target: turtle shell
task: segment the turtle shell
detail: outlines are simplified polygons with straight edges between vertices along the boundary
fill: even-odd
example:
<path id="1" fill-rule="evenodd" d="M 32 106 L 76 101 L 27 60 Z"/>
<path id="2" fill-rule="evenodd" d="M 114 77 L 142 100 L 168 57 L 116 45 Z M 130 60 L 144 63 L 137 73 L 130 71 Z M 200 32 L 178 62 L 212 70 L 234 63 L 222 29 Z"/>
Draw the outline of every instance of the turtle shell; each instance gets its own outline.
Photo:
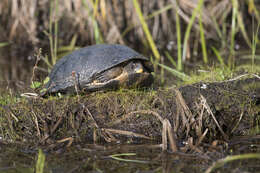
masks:
<path id="1" fill-rule="evenodd" d="M 45 86 L 47 91 L 44 93 L 67 92 L 75 92 L 75 85 L 81 90 L 83 86 L 91 83 L 99 73 L 100 74 L 105 71 L 121 64 L 128 61 L 137 59 L 143 61 L 149 61 L 147 58 L 128 47 L 122 45 L 102 44 L 97 45 L 89 46 L 75 51 L 68 55 L 60 59 L 54 66 L 49 76 L 50 80 Z"/>

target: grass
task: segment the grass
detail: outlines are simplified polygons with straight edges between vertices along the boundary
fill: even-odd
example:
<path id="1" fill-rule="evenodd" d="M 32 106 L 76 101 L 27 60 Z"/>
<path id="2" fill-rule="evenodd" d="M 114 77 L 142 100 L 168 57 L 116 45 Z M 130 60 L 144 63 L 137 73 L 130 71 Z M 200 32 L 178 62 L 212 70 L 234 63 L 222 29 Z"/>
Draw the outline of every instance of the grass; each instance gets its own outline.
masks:
<path id="1" fill-rule="evenodd" d="M 45 158 L 45 154 L 41 151 L 43 150 L 39 149 L 37 161 L 36 166 L 36 173 L 43 173 L 44 172 Z"/>
<path id="2" fill-rule="evenodd" d="M 159 66 L 168 71 L 173 75 L 183 80 L 183 81 L 187 81 L 190 80 L 190 77 L 187 75 L 179 71 L 169 67 L 163 64 L 158 64 Z"/>
<path id="3" fill-rule="evenodd" d="M 51 0 L 50 3 L 50 8 L 49 25 L 49 29 L 48 31 L 44 31 L 45 35 L 47 35 L 47 36 L 49 40 L 49 43 L 51 56 L 50 60 L 46 55 L 44 59 L 43 57 L 44 62 L 48 65 L 49 71 L 57 61 L 57 56 L 58 38 L 58 19 L 57 17 L 59 12 L 59 8 L 58 0 Z M 54 30 L 53 28 L 54 26 Z"/>
<path id="4" fill-rule="evenodd" d="M 93 6 L 93 12 L 91 9 L 86 2 L 87 1 L 82 0 L 82 3 L 86 11 L 87 11 L 92 23 L 91 27 L 92 26 L 94 30 L 94 36 L 96 44 L 99 44 L 104 43 L 104 40 L 99 27 L 98 22 L 96 19 L 97 13 L 98 15 L 97 9 L 99 0 L 98 2 L 98 0 L 92 1 L 94 0 L 91 0 L 92 8 Z M 104 1 L 99 1 L 102 2 Z"/>
<path id="5" fill-rule="evenodd" d="M 175 13 L 176 27 L 177 43 L 177 55 L 178 53 L 177 59 L 178 57 L 177 66 L 177 70 L 180 71 L 182 70 L 182 64 L 181 49 L 182 51 L 181 46 L 182 48 L 181 41 L 181 26 L 179 16 L 178 11 L 179 10 L 175 9 Z M 177 8 L 179 8 L 178 5 Z M 168 55 L 167 57 L 169 57 Z"/>
<path id="6" fill-rule="evenodd" d="M 189 22 L 185 32 L 184 39 L 183 47 L 182 60 L 186 60 L 186 58 L 188 47 L 187 49 L 189 39 L 190 37 L 191 30 L 194 22 L 198 13 L 200 12 L 203 5 L 204 0 L 199 0 L 197 7 L 193 10 L 192 15 Z"/>
<path id="7" fill-rule="evenodd" d="M 202 11 L 200 7 L 199 14 L 199 24 L 200 36 L 201 48 L 202 46 L 203 60 L 206 65 L 208 62 L 207 50 L 205 37 L 204 32 L 204 30 L 202 22 L 202 13 L 201 15 Z"/>
<path id="8" fill-rule="evenodd" d="M 146 17 L 144 15 L 144 19 L 147 24 L 147 21 L 152 19 L 156 16 L 160 16 L 159 15 L 172 9 L 174 7 L 172 6 L 174 5 L 171 4 L 167 5 L 162 8 L 158 10 L 156 10 L 152 13 Z M 133 24 L 129 26 L 122 32 L 121 36 L 122 34 L 122 37 L 125 37 L 127 33 L 128 33 L 136 27 L 140 26 L 139 25 L 135 25 Z"/>
<path id="9" fill-rule="evenodd" d="M 235 37 L 237 28 L 236 27 L 236 23 L 238 11 L 238 4 L 237 0 L 232 0 L 232 16 L 231 33 L 230 50 L 230 54 L 228 60 L 228 65 L 229 69 L 233 69 L 234 67 L 235 59 L 234 61 L 235 55 Z"/>
<path id="10" fill-rule="evenodd" d="M 208 168 L 205 172 L 205 173 L 209 173 L 218 168 L 222 167 L 226 164 L 233 161 L 240 160 L 256 159 L 260 159 L 260 154 L 258 153 L 249 153 L 247 154 L 242 154 L 238 155 L 228 156 L 213 163 L 213 165 Z"/>
<path id="11" fill-rule="evenodd" d="M 113 159 L 124 162 L 140 163 L 147 163 L 147 161 L 136 160 L 130 159 L 125 159 L 120 157 L 125 156 L 134 156 L 137 154 L 135 153 L 122 153 L 120 154 L 115 154 L 108 156 L 111 157 Z"/>
<path id="12" fill-rule="evenodd" d="M 159 62 L 160 56 L 159 51 L 158 51 L 153 39 L 150 32 L 147 24 L 144 18 L 141 10 L 137 0 L 133 0 L 133 4 L 135 8 L 137 14 L 142 25 L 143 31 L 144 31 L 149 44 L 153 53 L 155 57 L 157 62 Z"/>
<path id="13" fill-rule="evenodd" d="M 8 42 L 0 42 L 0 48 L 10 45 L 9 44 Z"/>
<path id="14" fill-rule="evenodd" d="M 255 34 L 253 30 L 252 48 L 251 47 L 252 51 L 252 55 L 251 59 L 252 71 L 255 63 L 256 49 L 257 44 L 258 40 L 259 29 L 260 27 L 260 23 L 258 23 L 256 32 Z"/>
<path id="15" fill-rule="evenodd" d="M 57 61 L 60 58 L 66 55 L 79 48 L 79 47 L 76 46 L 76 42 L 78 37 L 77 33 L 76 35 L 75 33 L 71 40 L 69 45 L 66 45 L 58 47 L 58 41 L 59 29 L 58 27 L 59 21 L 57 17 L 59 14 L 59 6 L 62 5 L 58 3 L 58 0 L 51 0 L 50 3 L 50 9 L 49 26 L 49 30 L 44 32 L 47 36 L 49 40 L 50 50 L 51 53 L 50 60 L 47 55 L 43 60 L 48 65 L 49 71 Z M 103 38 L 96 19 L 95 18 L 98 14 L 97 9 L 99 2 L 98 0 L 92 1 L 91 0 L 93 7 L 94 11 L 91 11 L 89 7 L 86 3 L 86 1 L 82 0 L 83 5 L 88 13 L 91 19 L 93 28 L 94 30 L 94 35 L 96 43 L 97 44 L 99 44 L 104 43 Z M 101 11 L 104 13 L 104 10 Z"/>
<path id="16" fill-rule="evenodd" d="M 141 9 L 140 5 L 137 0 L 129 1 L 134 5 L 134 9 L 127 8 L 128 12 L 136 12 L 149 45 L 155 59 L 159 61 L 162 56 L 158 49 L 158 45 L 165 43 L 170 40 L 164 40 L 160 38 L 153 38 L 151 33 L 156 16 L 163 25 L 160 14 L 167 13 L 170 22 L 174 23 L 169 30 L 169 38 L 174 38 L 177 45 L 177 50 L 173 50 L 173 52 L 165 51 L 165 56 L 169 59 L 171 67 L 158 63 L 161 68 L 167 70 L 175 76 L 184 80 L 184 83 L 191 83 L 203 81 L 209 82 L 216 81 L 222 81 L 233 77 L 233 75 L 240 71 L 247 71 L 251 73 L 259 72 L 259 67 L 255 64 L 258 56 L 257 51 L 259 44 L 259 28 L 260 22 L 259 13 L 254 1 L 250 0 L 246 2 L 249 6 L 249 15 L 254 13 L 257 24 L 255 29 L 253 25 L 253 32 L 245 27 L 245 18 L 247 17 L 240 8 L 242 1 L 232 0 L 231 8 L 231 12 L 227 10 L 221 15 L 221 19 L 216 17 L 212 19 L 214 23 L 214 27 L 209 30 L 216 30 L 217 38 L 211 46 L 209 46 L 210 40 L 206 35 L 207 27 L 204 22 L 202 16 L 202 8 L 207 8 L 202 0 L 200 0 L 198 5 L 194 8 L 189 8 L 191 13 L 190 19 L 185 27 L 183 19 L 178 10 L 173 8 L 171 3 L 153 11 L 146 17 L 147 11 L 143 11 L 147 8 Z M 45 56 L 45 61 L 49 68 L 55 64 L 59 57 L 64 55 L 78 48 L 76 45 L 78 38 L 83 39 L 82 35 L 76 31 L 72 31 L 74 33 L 69 44 L 64 46 L 58 44 L 60 30 L 59 23 L 62 19 L 56 18 L 63 8 L 58 8 L 64 4 L 58 4 L 58 0 L 51 0 L 50 7 L 49 28 L 45 32 L 49 40 L 50 52 L 50 57 Z M 82 0 L 82 7 L 86 11 L 89 18 L 80 21 L 82 25 L 90 21 L 92 25 L 88 25 L 83 29 L 89 30 L 93 29 L 94 33 L 90 38 L 94 41 L 87 40 L 89 44 L 95 44 L 104 43 L 108 34 L 111 27 L 103 28 L 99 16 L 102 16 L 104 24 L 110 20 L 115 20 L 114 25 L 119 23 L 116 18 L 112 18 L 107 14 L 112 12 L 106 10 L 111 5 L 102 0 L 92 0 L 88 1 Z M 218 63 L 212 67 L 200 67 L 205 70 L 188 75 L 183 72 L 184 60 L 186 61 L 188 46 L 194 46 L 188 42 L 194 37 L 193 29 L 198 22 L 199 26 L 199 43 L 202 51 L 201 60 L 207 65 L 213 59 Z M 251 62 L 250 66 L 246 66 L 235 67 L 236 55 L 235 45 L 238 43 L 236 39 L 239 32 L 242 35 L 245 42 L 251 50 L 250 60 Z M 103 96 L 98 93 L 94 97 L 100 97 L 100 103 L 96 105 L 101 107 L 104 106 L 104 99 L 107 103 L 118 94 L 123 98 L 119 102 L 124 106 L 133 107 L 137 99 L 131 99 L 131 97 L 125 97 L 125 93 L 122 91 L 108 92 L 109 96 Z M 139 26 L 134 24 L 133 20 L 129 19 L 125 22 L 124 33 L 118 25 L 118 28 L 126 44 L 138 44 L 135 40 L 135 36 L 140 39 L 144 39 L 136 32 L 133 38 L 129 30 L 137 31 Z M 206 172 L 211 172 L 218 168 L 235 160 L 254 159 L 260 159 L 259 154 L 242 154 L 244 155 L 229 156 L 215 162 Z M 136 156 L 133 152 L 120 154 L 110 155 L 111 158 L 123 162 L 131 162 L 144 163 L 140 160 L 128 159 L 124 157 Z M 39 150 L 36 166 L 36 172 L 39 173 L 43 172 L 45 163 L 45 156 L 41 150 Z M 19 99 L 11 95 L 7 97 L 0 97 L 0 105 L 6 105 L 19 102 Z M 147 108 L 154 98 L 151 101 L 143 102 L 142 108 Z M 4 47 L 13 42 L 0 42 L 0 47 Z M 140 92 L 140 100 L 145 95 L 151 94 L 149 90 L 149 93 Z M 111 108 L 116 116 L 121 112 L 116 112 L 118 109 Z M 215 58 L 209 59 L 211 50 Z M 250 41 L 249 33 L 253 33 L 252 41 Z M 61 100 L 56 97 L 52 97 L 48 101 L 52 99 Z M 139 94 L 131 90 L 129 92 L 133 92 L 132 95 Z M 162 26 L 160 26 L 158 31 L 162 32 Z M 154 89 L 154 95 L 157 96 L 158 94 Z M 224 52 L 230 55 L 225 57 Z M 177 58 L 176 56 L 174 51 L 177 51 Z M 112 102 L 111 106 L 116 106 Z M 259 127 L 256 128 L 258 133 Z M 181 9 L 181 6 L 176 7 Z"/>
<path id="17" fill-rule="evenodd" d="M 257 7 L 254 1 L 243 2 L 232 0 L 232 4 L 230 4 L 230 11 L 227 7 L 220 16 L 213 15 L 211 19 L 214 25 L 207 25 L 203 16 L 208 15 L 204 9 L 210 8 L 201 0 L 191 8 L 189 8 L 190 12 L 185 14 L 188 19 L 186 25 L 184 25 L 183 7 L 176 2 L 175 6 L 172 2 L 161 5 L 158 9 L 154 9 L 148 12 L 146 8 L 136 0 L 125 2 L 130 6 L 125 9 L 134 12 L 138 18 L 139 22 L 134 23 L 132 19 L 125 20 L 124 27 L 116 26 L 120 33 L 126 44 L 128 44 L 130 31 L 134 31 L 138 29 L 138 23 L 141 24 L 144 35 L 148 43 L 153 56 L 155 66 L 159 64 L 159 60 L 164 56 L 171 62 L 170 66 L 166 66 L 162 61 L 160 65 L 161 69 L 161 74 L 160 78 L 164 79 L 163 75 L 163 70 L 167 70 L 175 76 L 184 80 L 189 80 L 188 75 L 183 72 L 183 67 L 186 60 L 187 62 L 187 54 L 190 49 L 194 51 L 196 49 L 201 50 L 201 55 L 196 59 L 201 59 L 205 65 L 215 59 L 219 62 L 223 69 L 231 72 L 234 67 L 236 53 L 235 48 L 238 31 L 242 34 L 246 44 L 251 47 L 252 55 L 251 63 L 253 68 L 257 56 L 257 39 L 258 27 L 253 39 L 252 44 L 249 38 L 249 32 L 245 26 L 244 18 L 247 17 L 241 7 L 244 3 L 248 3 L 248 9 L 250 14 L 256 14 L 255 19 L 259 22 Z M 111 23 L 108 21 L 115 20 L 112 25 L 117 25 L 118 23 L 115 18 L 111 18 L 111 9 L 116 11 L 121 9 L 112 9 L 110 4 L 103 0 L 83 0 L 78 2 L 80 14 L 87 15 L 79 21 L 90 34 L 92 30 L 94 34 L 89 37 L 91 40 L 93 37 L 94 44 L 100 44 L 110 40 L 106 40 L 106 34 L 110 31 L 111 25 L 107 26 L 103 23 Z M 58 17 L 65 13 L 62 9 L 66 8 L 57 0 L 53 0 L 49 2 L 49 19 L 48 30 L 45 31 L 49 41 L 50 51 L 50 57 L 45 56 L 44 60 L 50 70 L 59 58 L 79 48 L 76 44 L 78 40 L 82 39 L 80 33 L 73 34 L 69 44 L 67 45 L 58 45 L 59 34 L 65 32 L 58 26 L 65 19 Z M 157 19 L 160 21 L 159 31 L 163 30 L 162 15 L 166 15 L 171 24 L 173 20 L 174 25 L 167 25 L 174 28 L 168 29 L 173 32 L 167 33 L 177 46 L 177 50 L 164 51 L 163 55 L 159 50 L 158 45 L 164 45 L 165 40 L 153 38 L 151 33 L 155 30 L 151 24 Z M 209 49 L 209 39 L 207 35 L 208 29 L 215 30 L 217 37 L 216 45 L 213 42 L 213 48 Z M 198 46 L 192 43 L 191 38 L 197 39 Z M 2 42 L 0 46 L 6 46 L 7 42 Z M 191 32 L 197 28 L 197 35 Z M 209 59 L 212 51 L 214 58 Z M 73 10 L 69 13 L 74 14 Z M 229 54 L 228 58 L 225 54 Z M 177 51 L 177 56 L 174 52 Z M 171 34 L 175 36 L 173 38 Z M 144 37 L 141 37 L 141 41 Z"/>

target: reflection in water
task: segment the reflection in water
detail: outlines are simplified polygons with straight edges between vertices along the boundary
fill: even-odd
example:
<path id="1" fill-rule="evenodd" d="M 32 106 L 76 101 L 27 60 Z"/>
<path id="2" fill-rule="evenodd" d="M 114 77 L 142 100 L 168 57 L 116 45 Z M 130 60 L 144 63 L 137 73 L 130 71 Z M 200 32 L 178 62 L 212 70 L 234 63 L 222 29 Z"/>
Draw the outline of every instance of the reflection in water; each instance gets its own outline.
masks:
<path id="1" fill-rule="evenodd" d="M 48 172 L 58 173 L 63 172 L 109 172 L 113 173 L 130 172 L 162 172 L 169 173 L 173 171 L 190 172 L 201 172 L 203 167 L 204 166 L 198 166 L 196 160 L 200 160 L 194 155 L 182 155 L 178 154 L 162 153 L 160 149 L 147 145 L 141 145 L 137 146 L 131 145 L 120 146 L 122 145 L 104 146 L 90 145 L 80 146 L 78 145 L 62 151 L 45 153 L 46 154 L 45 171 Z M 9 147 L 11 146 L 2 145 L 0 148 L 0 170 L 13 171 L 22 170 L 32 172 L 35 166 L 37 158 L 37 150 L 24 150 L 16 146 Z M 122 156 L 121 159 L 134 160 L 132 161 L 121 161 L 113 159 L 109 156 L 119 153 L 135 153 L 135 156 Z M 135 162 L 135 160 L 142 161 L 146 162 Z"/>
<path id="2" fill-rule="evenodd" d="M 9 82 L 18 81 L 27 81 L 30 79 L 32 68 L 34 64 L 35 58 L 34 53 L 35 53 L 33 48 L 27 44 L 17 45 L 13 44 L 15 45 L 10 44 L 10 45 L 0 48 L 0 81 L 11 81 Z"/>
<path id="3" fill-rule="evenodd" d="M 146 173 L 155 173 L 160 172 L 164 173 L 179 172 L 187 173 L 194 172 L 203 172 L 216 160 L 216 156 L 211 157 L 211 159 L 207 159 L 201 154 L 194 154 L 176 153 L 162 152 L 157 146 L 153 145 L 108 145 L 104 146 L 83 144 L 70 147 L 66 149 L 58 149 L 57 151 L 45 152 L 46 157 L 45 166 L 45 172 L 49 173 L 86 172 L 127 173 L 133 172 Z M 38 150 L 23 149 L 17 145 L 9 146 L 11 145 L 0 144 L 0 171 L 17 171 L 34 172 Z M 228 164 L 224 167 L 220 168 L 220 172 L 229 172 L 239 166 L 240 171 L 252 170 L 256 170 L 260 160 L 251 160 L 250 164 L 247 164 L 246 161 L 236 161 L 238 162 Z M 120 153 L 134 153 L 134 155 L 124 156 L 120 156 L 121 160 L 112 158 L 109 156 Z"/>

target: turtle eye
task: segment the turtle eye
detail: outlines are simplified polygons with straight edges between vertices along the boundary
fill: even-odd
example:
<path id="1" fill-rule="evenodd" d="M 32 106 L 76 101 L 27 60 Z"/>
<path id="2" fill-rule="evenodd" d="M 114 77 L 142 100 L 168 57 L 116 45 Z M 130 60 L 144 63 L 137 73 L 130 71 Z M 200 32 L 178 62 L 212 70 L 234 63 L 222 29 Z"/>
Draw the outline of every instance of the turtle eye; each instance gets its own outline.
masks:
<path id="1" fill-rule="evenodd" d="M 133 66 L 132 69 L 137 73 L 142 73 L 143 71 L 143 67 L 141 63 L 139 62 L 134 62 L 132 66 Z"/>

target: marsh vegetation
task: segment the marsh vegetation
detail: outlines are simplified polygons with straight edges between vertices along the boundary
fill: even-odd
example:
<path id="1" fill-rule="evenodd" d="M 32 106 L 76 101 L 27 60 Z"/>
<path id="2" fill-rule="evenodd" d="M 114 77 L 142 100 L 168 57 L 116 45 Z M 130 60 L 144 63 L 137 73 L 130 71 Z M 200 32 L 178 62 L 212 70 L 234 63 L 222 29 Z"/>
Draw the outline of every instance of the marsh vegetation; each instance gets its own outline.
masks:
<path id="1" fill-rule="evenodd" d="M 73 163 L 78 166 L 64 166 L 72 172 L 97 171 L 119 172 L 123 169 L 129 172 L 149 169 L 155 172 L 169 172 L 173 170 L 185 172 L 196 171 L 210 171 L 234 160 L 242 166 L 238 171 L 257 171 L 259 163 L 259 154 L 249 154 L 259 152 L 259 124 L 260 82 L 259 73 L 260 51 L 259 46 L 260 12 L 260 3 L 256 0 L 164 0 L 157 1 L 145 0 L 127 0 L 123 1 L 109 0 L 68 0 L 64 1 L 54 0 L 28 1 L 24 0 L 1 0 L 0 7 L 0 141 L 5 150 L 0 151 L 4 157 L 22 155 L 22 157 L 14 160 L 17 169 L 33 172 L 35 163 L 37 172 L 43 171 L 44 163 L 46 173 L 57 169 L 64 170 L 57 166 L 58 162 Z M 91 93 L 87 95 L 59 95 L 46 98 L 33 97 L 25 98 L 22 93 L 39 93 L 46 77 L 55 63 L 63 56 L 81 47 L 101 43 L 124 44 L 150 58 L 155 68 L 155 81 L 151 88 L 112 91 Z M 238 165 L 233 164 L 229 167 L 220 167 L 220 171 L 230 171 Z M 3 168 L 13 169 L 11 160 L 7 160 Z M 38 160 L 35 156 L 40 146 L 46 155 L 39 151 Z M 53 153 L 59 153 L 61 157 L 57 158 Z M 27 162 L 22 164 L 20 160 L 25 158 Z M 233 154 L 239 154 L 233 158 L 229 156 Z M 123 167 L 119 163 L 126 163 Z"/>

